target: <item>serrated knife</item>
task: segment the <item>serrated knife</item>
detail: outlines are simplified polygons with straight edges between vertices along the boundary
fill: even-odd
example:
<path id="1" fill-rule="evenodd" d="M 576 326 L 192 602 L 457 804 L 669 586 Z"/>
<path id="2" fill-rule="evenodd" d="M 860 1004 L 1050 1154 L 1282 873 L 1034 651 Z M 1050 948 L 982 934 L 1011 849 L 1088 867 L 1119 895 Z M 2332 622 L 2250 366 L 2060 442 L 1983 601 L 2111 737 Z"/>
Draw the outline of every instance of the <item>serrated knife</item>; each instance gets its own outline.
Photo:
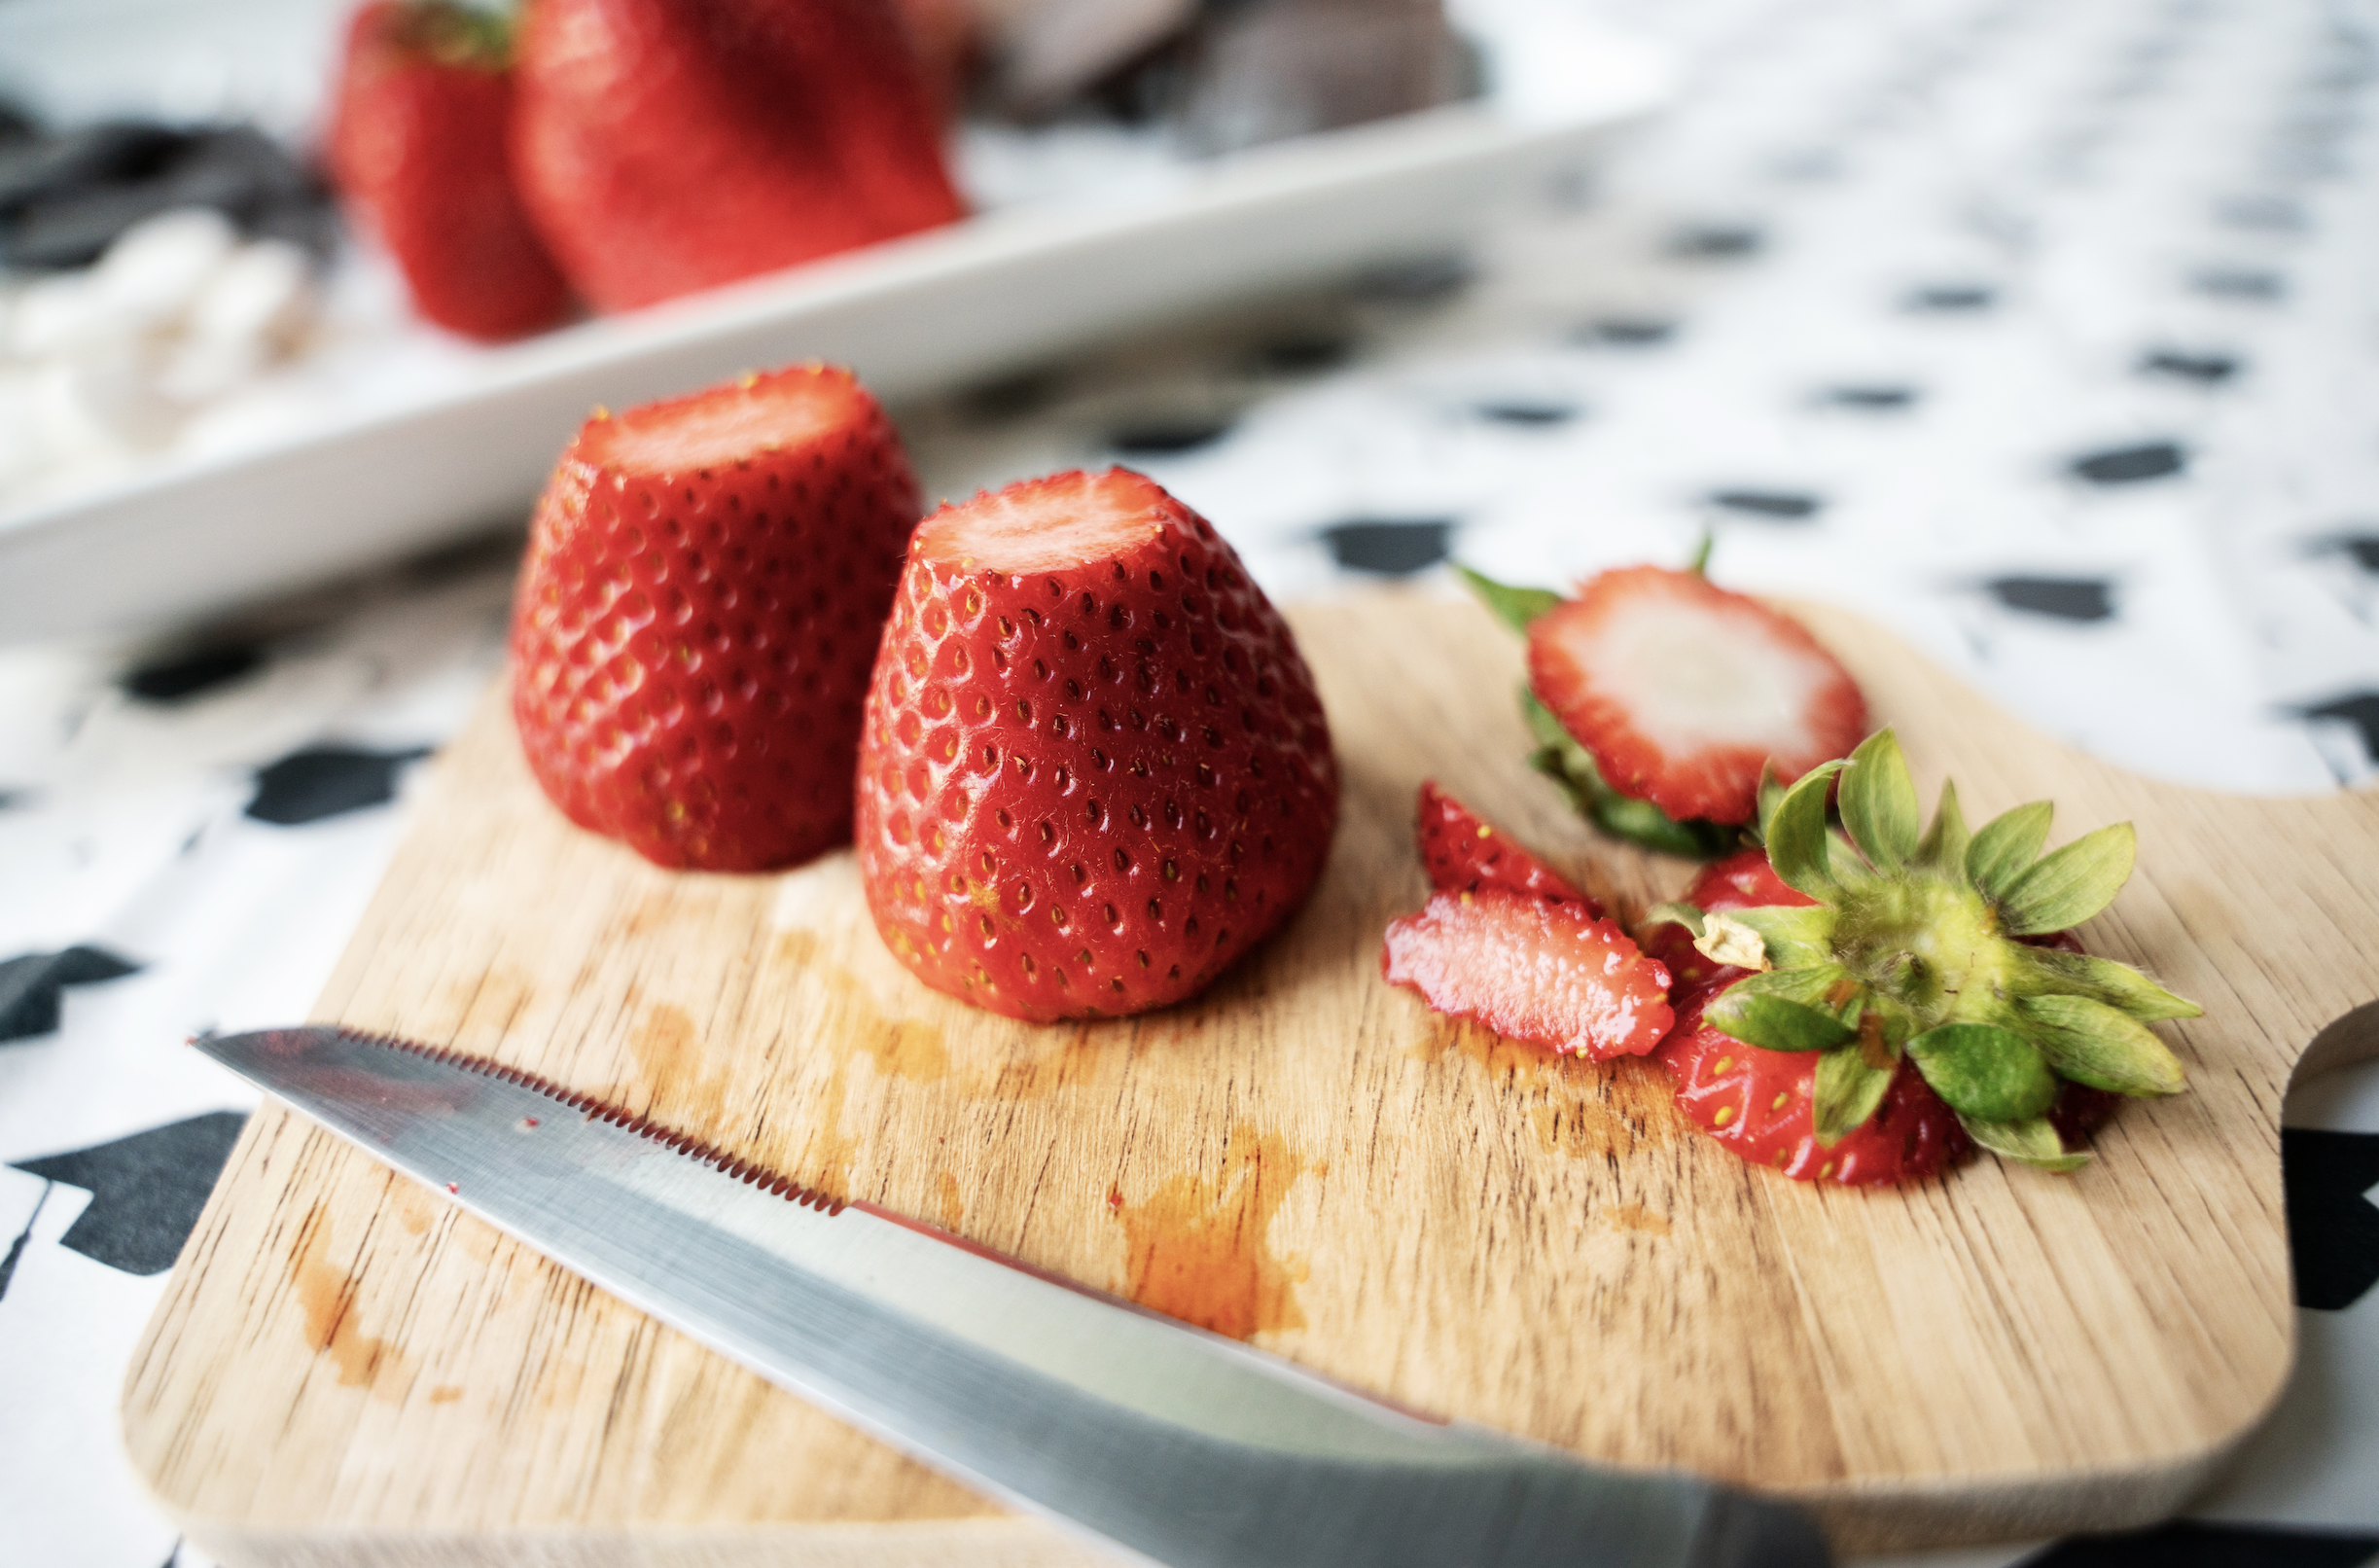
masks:
<path id="1" fill-rule="evenodd" d="M 1821 1533 L 1799 1510 L 1683 1475 L 1592 1468 L 1560 1451 L 1468 1423 L 1432 1420 L 1364 1396 L 1260 1351 L 1041 1272 L 935 1229 L 861 1202 L 844 1202 L 511 1068 L 322 1026 L 199 1038 L 199 1051 L 607 1292 L 963 1482 L 1144 1559 L 1183 1568 L 1819 1568 L 1829 1560 Z"/>

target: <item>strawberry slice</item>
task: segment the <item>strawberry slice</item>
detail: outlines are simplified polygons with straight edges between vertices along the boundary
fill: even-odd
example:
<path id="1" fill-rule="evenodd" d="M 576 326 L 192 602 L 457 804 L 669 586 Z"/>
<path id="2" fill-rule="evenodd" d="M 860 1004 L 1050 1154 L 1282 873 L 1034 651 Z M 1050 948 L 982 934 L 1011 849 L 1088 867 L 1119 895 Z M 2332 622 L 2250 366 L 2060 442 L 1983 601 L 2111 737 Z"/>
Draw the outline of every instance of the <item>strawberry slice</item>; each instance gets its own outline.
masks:
<path id="1" fill-rule="evenodd" d="M 1501 834 L 1432 781 L 1424 781 L 1419 792 L 1416 830 L 1419 852 L 1434 886 L 1438 891 L 1474 894 L 1490 888 L 1581 906 L 1592 920 L 1603 917 L 1601 906 L 1515 841 Z"/>
<path id="2" fill-rule="evenodd" d="M 1381 964 L 1389 981 L 1416 990 L 1438 1012 L 1474 1020 L 1508 1038 L 1533 1042 L 1598 1060 L 1649 1053 L 1671 1029 L 1667 970 L 1645 956 L 1616 923 L 1591 916 L 1583 907 L 1489 886 L 1474 894 L 1438 891 L 1419 912 L 1390 921 Z"/>
<path id="3" fill-rule="evenodd" d="M 1650 801 L 1672 818 L 1741 824 L 1754 819 L 1761 766 L 1772 759 L 1780 779 L 1788 783 L 1818 764 L 1846 755 L 1866 731 L 1866 706 L 1851 675 L 1797 624 L 1750 598 L 1717 588 L 1695 573 L 1640 566 L 1606 572 L 1582 585 L 1577 598 L 1549 607 L 1528 624 L 1528 663 L 1534 695 L 1589 752 L 1608 783 L 1624 796 Z"/>

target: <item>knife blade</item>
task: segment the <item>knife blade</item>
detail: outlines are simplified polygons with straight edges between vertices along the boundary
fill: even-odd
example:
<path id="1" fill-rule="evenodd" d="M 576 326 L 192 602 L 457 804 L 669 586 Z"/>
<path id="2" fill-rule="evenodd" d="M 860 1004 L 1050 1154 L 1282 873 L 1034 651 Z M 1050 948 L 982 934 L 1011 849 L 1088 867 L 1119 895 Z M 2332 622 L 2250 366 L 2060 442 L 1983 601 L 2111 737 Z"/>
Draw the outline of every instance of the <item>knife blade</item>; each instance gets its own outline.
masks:
<path id="1" fill-rule="evenodd" d="M 1043 1272 L 914 1220 L 816 1191 L 515 1069 L 408 1043 L 310 1026 L 197 1039 L 202 1052 L 589 1282 L 928 1464 L 1006 1502 L 1172 1568 L 1821 1568 L 1830 1560 L 1821 1533 L 1800 1510 L 1680 1474 L 1596 1468 L 1561 1451 L 1469 1423 L 1426 1418 L 1337 1384 L 1284 1360 Z"/>

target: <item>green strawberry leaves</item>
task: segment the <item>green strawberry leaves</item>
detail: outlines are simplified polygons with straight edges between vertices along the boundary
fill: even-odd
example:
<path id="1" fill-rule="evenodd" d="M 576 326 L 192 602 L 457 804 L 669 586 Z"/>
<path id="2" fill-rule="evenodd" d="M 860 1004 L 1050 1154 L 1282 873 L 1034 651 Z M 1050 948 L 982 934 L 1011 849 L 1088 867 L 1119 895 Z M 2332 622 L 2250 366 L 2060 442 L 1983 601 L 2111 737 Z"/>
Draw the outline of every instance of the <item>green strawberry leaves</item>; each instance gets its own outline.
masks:
<path id="1" fill-rule="evenodd" d="M 1930 1086 L 1960 1115 L 1991 1122 L 2023 1122 L 2042 1115 L 2056 1102 L 2059 1081 L 2033 1044 L 2015 1032 L 1987 1023 L 1949 1023 L 1914 1036 L 1906 1049 Z"/>
<path id="2" fill-rule="evenodd" d="M 2028 867 L 2009 879 L 1999 901 L 2009 930 L 2018 935 L 2038 935 L 2066 930 L 2102 911 L 2128 879 L 2135 861 L 2135 831 L 2128 822 L 2098 829 Z"/>
<path id="3" fill-rule="evenodd" d="M 1897 1072 L 1897 1063 L 1883 1067 L 1871 1066 L 1855 1047 L 1829 1051 L 1819 1059 L 1812 1089 L 1814 1131 L 1821 1146 L 1831 1147 L 1870 1119 L 1881 1103 Z"/>
<path id="4" fill-rule="evenodd" d="M 2071 1172 L 2089 1162 L 2088 1152 L 2066 1152 L 2052 1123 L 2044 1117 L 2019 1122 L 1992 1122 L 1961 1115 L 1961 1123 L 1977 1145 L 2005 1158 L 2051 1172 Z"/>
<path id="5" fill-rule="evenodd" d="M 1965 864 L 1968 880 L 1988 899 L 1996 900 L 2003 896 L 2007 886 L 2036 860 L 2045 839 L 2053 810 L 2052 802 L 2037 802 L 2011 809 L 1975 832 L 1968 849 Z"/>
<path id="6" fill-rule="evenodd" d="M 1886 728 L 1869 736 L 1854 752 L 1839 781 L 1839 807 L 1845 831 L 1875 871 L 1885 873 L 1900 868 L 1918 852 L 1920 844 L 1920 812 L 1913 784 L 1892 730 Z"/>
<path id="7" fill-rule="evenodd" d="M 1776 807 L 1767 824 L 1768 855 L 1773 869 L 1786 883 L 1808 896 L 1826 902 L 1838 891 L 1830 868 L 1830 842 L 1826 812 L 1831 778 L 1846 766 L 1840 762 L 1829 762 L 1810 770 L 1793 784 Z"/>
<path id="8" fill-rule="evenodd" d="M 1563 602 L 1561 595 L 1549 590 L 1505 585 L 1458 563 L 1452 563 L 1452 570 L 1509 629 L 1524 634 L 1531 622 Z"/>
<path id="9" fill-rule="evenodd" d="M 2016 1006 L 2027 1026 L 2026 1035 L 2055 1073 L 2074 1082 L 2136 1097 L 2172 1095 L 2185 1088 L 2185 1070 L 2168 1047 L 2146 1025 L 2121 1011 L 2085 996 L 2044 995 L 2019 1000 Z"/>

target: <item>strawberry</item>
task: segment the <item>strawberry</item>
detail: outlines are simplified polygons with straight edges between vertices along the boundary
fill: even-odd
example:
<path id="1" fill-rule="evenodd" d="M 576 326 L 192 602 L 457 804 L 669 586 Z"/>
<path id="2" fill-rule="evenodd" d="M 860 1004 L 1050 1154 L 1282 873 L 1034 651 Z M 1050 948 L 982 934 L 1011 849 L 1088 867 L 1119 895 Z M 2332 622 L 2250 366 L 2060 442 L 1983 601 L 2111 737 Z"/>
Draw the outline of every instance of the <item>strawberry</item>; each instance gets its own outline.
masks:
<path id="1" fill-rule="evenodd" d="M 1533 694 L 1593 757 L 1602 776 L 1622 796 L 1648 801 L 1673 819 L 1740 824 L 1753 818 L 1763 765 L 1787 784 L 1816 765 L 1845 755 L 1866 730 L 1864 701 L 1850 675 L 1796 623 L 1748 597 L 1717 588 L 1695 572 L 1641 566 L 1606 572 L 1580 586 L 1578 596 L 1534 619 L 1528 626 L 1528 668 Z"/>
<path id="2" fill-rule="evenodd" d="M 1420 788 L 1416 826 L 1418 848 L 1435 889 L 1471 895 L 1491 888 L 1580 905 L 1592 920 L 1603 916 L 1601 907 L 1515 841 L 1486 824 L 1432 781 L 1425 781 Z"/>
<path id="3" fill-rule="evenodd" d="M 574 284 L 601 309 L 624 310 L 953 220 L 964 211 L 942 162 L 940 118 L 918 55 L 895 13 L 879 0 L 530 0 L 519 51 L 520 102 L 511 144 L 515 170 L 532 215 Z"/>
<path id="4" fill-rule="evenodd" d="M 657 865 L 716 871 L 756 871 L 804 861 L 848 837 L 862 696 L 919 504 L 916 481 L 889 418 L 847 371 L 810 364 L 588 421 L 564 452 L 537 508 L 512 626 L 515 717 L 530 767 L 549 797 L 578 825 L 621 839 Z"/>
<path id="5" fill-rule="evenodd" d="M 1563 902 L 1491 885 L 1475 893 L 1436 891 L 1419 912 L 1390 921 L 1382 957 L 1382 973 L 1389 981 L 1416 990 L 1438 1012 L 1478 1021 L 1501 1035 L 1598 1060 L 1651 1051 L 1670 1031 L 1669 976 L 1613 922 L 1591 915 L 1582 902 Z"/>
<path id="6" fill-rule="evenodd" d="M 2128 823 L 2100 829 L 2042 858 L 2050 805 L 2022 805 L 1970 834 L 1950 785 L 1923 833 L 1912 781 L 1891 731 L 1868 736 L 1847 762 L 1818 766 L 1763 805 L 1764 870 L 1740 857 L 1708 869 L 1692 890 L 1699 902 L 1659 906 L 1650 918 L 1683 926 L 1709 966 L 1692 969 L 1702 984 L 1680 1000 L 1685 1021 L 1661 1051 L 1687 1114 L 1739 1153 L 1804 1178 L 1889 1182 L 1926 1174 L 1956 1157 L 1962 1136 L 2006 1158 L 2061 1172 L 2088 1159 L 2078 1145 L 2119 1095 L 2170 1095 L 2185 1087 L 2182 1064 L 2146 1023 L 2200 1012 L 2128 966 L 2084 954 L 2069 929 L 2106 907 L 2131 873 L 2134 845 Z M 1829 826 L 1829 798 L 1838 789 L 1842 830 Z M 1654 948 L 1674 951 L 1672 935 L 1653 934 Z"/>
<path id="7" fill-rule="evenodd" d="M 1038 1021 L 1137 1013 L 1187 999 L 1273 930 L 1306 898 L 1326 860 L 1337 813 L 1338 776 L 1320 701 L 1289 627 L 1207 521 L 1143 476 L 1119 469 L 1025 481 L 937 512 L 918 527 L 869 689 L 858 776 L 858 858 L 870 909 L 888 947 L 927 984 L 1009 1016 Z"/>
<path id="8" fill-rule="evenodd" d="M 1880 1102 L 1865 1122 L 1829 1147 L 1816 1137 L 1812 1112 L 1816 1061 L 1812 1053 L 1767 1050 L 1746 1044 L 1703 1021 L 1705 1010 L 1732 981 L 1724 979 L 1681 995 L 1676 1027 L 1651 1054 L 1670 1073 L 1679 1106 L 1695 1124 L 1748 1162 L 1771 1166 L 1793 1179 L 1887 1186 L 1932 1176 L 1971 1150 L 1971 1142 L 1956 1116 L 1904 1058 Z"/>
<path id="9" fill-rule="evenodd" d="M 336 183 L 365 226 L 376 232 L 407 279 L 417 309 L 429 321 L 478 339 L 500 339 L 537 331 L 560 320 L 570 304 L 567 286 L 530 225 L 514 187 L 505 149 L 514 97 L 506 22 L 445 0 L 370 0 L 351 18 L 326 156 Z"/>

